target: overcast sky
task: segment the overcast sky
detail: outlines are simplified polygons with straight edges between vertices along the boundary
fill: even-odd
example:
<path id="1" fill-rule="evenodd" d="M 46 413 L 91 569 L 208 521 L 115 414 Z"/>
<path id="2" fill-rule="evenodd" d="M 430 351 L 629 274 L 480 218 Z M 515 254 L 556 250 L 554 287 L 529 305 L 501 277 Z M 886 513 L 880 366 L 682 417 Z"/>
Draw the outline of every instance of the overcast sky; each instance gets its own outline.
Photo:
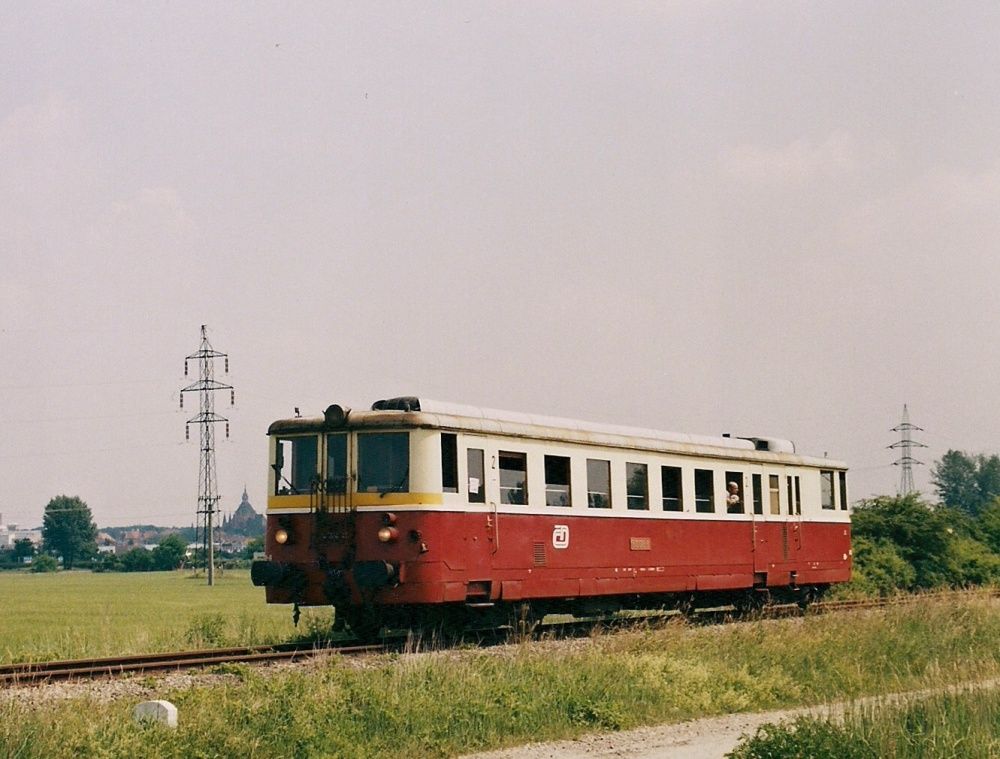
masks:
<path id="1" fill-rule="evenodd" d="M 0 10 L 0 506 L 3 521 L 35 526 L 53 495 L 79 495 L 101 524 L 191 525 L 197 505 L 199 450 L 183 436 L 195 399 L 178 411 L 184 356 L 197 350 L 202 323 L 216 349 L 229 353 L 238 405 L 217 399 L 233 430 L 216 454 L 223 509 L 235 509 L 245 484 L 258 511 L 265 507 L 266 425 L 298 408 L 313 415 L 335 401 L 362 409 L 378 398 L 406 393 L 463 403 L 693 433 L 767 434 L 795 439 L 800 451 L 847 460 L 852 498 L 895 492 L 900 474 L 890 445 L 905 402 L 929 449 L 917 453 L 916 485 L 929 492 L 929 465 L 948 449 L 1000 452 L 1000 352 L 995 345 L 1000 255 L 1000 4 L 984 2 L 355 3 L 113 3 L 12 0 Z"/>

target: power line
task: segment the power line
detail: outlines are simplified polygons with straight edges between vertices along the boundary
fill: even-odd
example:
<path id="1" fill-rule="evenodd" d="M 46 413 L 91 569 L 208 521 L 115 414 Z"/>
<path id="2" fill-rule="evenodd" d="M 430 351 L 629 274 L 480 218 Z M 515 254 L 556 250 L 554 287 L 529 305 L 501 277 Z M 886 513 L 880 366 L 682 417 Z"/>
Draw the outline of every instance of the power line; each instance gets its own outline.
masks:
<path id="1" fill-rule="evenodd" d="M 224 359 L 225 374 L 229 369 L 228 355 L 214 350 L 208 340 L 206 325 L 201 325 L 201 344 L 199 350 L 185 357 L 184 372 L 188 377 L 189 361 L 197 361 L 200 369 L 200 377 L 198 381 L 182 389 L 180 396 L 180 407 L 183 408 L 184 392 L 199 392 L 200 409 L 198 414 L 187 421 L 185 428 L 186 440 L 190 438 L 190 424 L 200 425 L 201 461 L 199 476 L 199 493 L 197 513 L 204 527 L 204 543 L 208 585 L 214 585 L 214 516 L 220 496 L 217 491 L 214 424 L 225 423 L 226 438 L 229 438 L 229 420 L 215 413 L 214 406 L 214 391 L 229 390 L 231 405 L 235 405 L 235 392 L 232 386 L 214 380 L 214 361 L 218 358 Z"/>

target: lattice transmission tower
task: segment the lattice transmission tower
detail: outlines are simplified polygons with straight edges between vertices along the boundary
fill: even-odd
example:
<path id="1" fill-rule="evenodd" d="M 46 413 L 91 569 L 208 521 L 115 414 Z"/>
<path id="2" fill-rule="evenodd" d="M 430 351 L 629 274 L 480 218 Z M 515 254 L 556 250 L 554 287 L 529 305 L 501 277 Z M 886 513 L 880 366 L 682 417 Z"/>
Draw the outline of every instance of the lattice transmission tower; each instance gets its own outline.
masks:
<path id="1" fill-rule="evenodd" d="M 225 374 L 228 374 L 229 364 L 228 355 L 214 350 L 208 340 L 206 325 L 201 325 L 201 344 L 199 350 L 185 357 L 184 374 L 188 377 L 190 361 L 198 361 L 200 373 L 199 380 L 181 390 L 179 407 L 184 408 L 184 393 L 196 392 L 200 394 L 199 413 L 186 422 L 185 431 L 186 439 L 190 439 L 190 424 L 200 425 L 200 451 L 199 492 L 197 513 L 198 517 L 198 534 L 203 543 L 208 586 L 214 585 L 214 518 L 220 498 L 217 489 L 214 424 L 225 423 L 225 434 L 229 438 L 229 420 L 215 412 L 214 393 L 220 390 L 229 390 L 231 406 L 235 404 L 235 392 L 232 386 L 214 380 L 214 361 L 218 358 L 224 359 Z"/>
<path id="2" fill-rule="evenodd" d="M 902 419 L 900 424 L 891 430 L 900 433 L 901 439 L 887 448 L 900 450 L 900 458 L 892 464 L 901 467 L 901 474 L 898 495 L 905 496 L 916 491 L 913 478 L 913 465 L 924 465 L 912 456 L 912 449 L 916 447 L 923 448 L 927 446 L 912 439 L 912 431 L 924 431 L 924 429 L 910 423 L 907 405 L 904 404 Z"/>

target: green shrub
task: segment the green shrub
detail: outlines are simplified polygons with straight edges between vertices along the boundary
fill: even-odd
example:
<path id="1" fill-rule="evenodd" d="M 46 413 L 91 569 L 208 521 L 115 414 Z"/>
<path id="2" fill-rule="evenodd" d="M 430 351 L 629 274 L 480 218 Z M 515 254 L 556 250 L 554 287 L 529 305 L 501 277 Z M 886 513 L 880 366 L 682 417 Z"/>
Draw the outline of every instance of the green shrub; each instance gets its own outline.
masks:
<path id="1" fill-rule="evenodd" d="M 1000 557 L 992 552 L 985 544 L 968 537 L 956 537 L 949 546 L 948 561 L 951 576 L 956 580 L 951 584 L 960 585 L 984 585 L 1000 581 Z"/>
<path id="2" fill-rule="evenodd" d="M 154 568 L 154 559 L 152 553 L 143 548 L 137 548 L 132 549 L 121 556 L 121 566 L 123 571 L 130 572 L 135 572 L 152 571 Z"/>
<path id="3" fill-rule="evenodd" d="M 225 635 L 226 621 L 222 614 L 215 613 L 199 614 L 190 622 L 185 636 L 186 640 L 190 645 L 201 648 L 222 646 L 225 641 Z"/>
<path id="4" fill-rule="evenodd" d="M 170 534 L 163 538 L 157 546 L 151 551 L 152 568 L 156 570 L 174 570 L 182 565 L 188 544 L 178 534 Z"/>
<path id="5" fill-rule="evenodd" d="M 896 545 L 885 539 L 874 540 L 866 537 L 858 537 L 853 540 L 853 546 L 855 562 L 851 585 L 869 594 L 886 596 L 904 590 L 913 588 L 916 581 L 916 571 L 902 556 Z"/>
<path id="6" fill-rule="evenodd" d="M 48 554 L 41 554 L 33 558 L 31 565 L 31 572 L 38 573 L 56 572 L 59 567 L 58 562 L 55 558 Z"/>
<path id="7" fill-rule="evenodd" d="M 859 745 L 850 731 L 843 727 L 825 720 L 809 717 L 800 717 L 789 723 L 762 725 L 753 736 L 745 740 L 732 752 L 726 755 L 734 759 L 877 759 L 877 755 L 866 746 Z"/>
<path id="8" fill-rule="evenodd" d="M 96 573 L 105 572 L 122 571 L 122 563 L 118 556 L 112 553 L 104 553 L 98 555 L 91 563 L 91 570 Z"/>
<path id="9" fill-rule="evenodd" d="M 975 526 L 976 537 L 990 547 L 994 553 L 1000 554 L 1000 499 L 996 499 L 980 513 Z"/>

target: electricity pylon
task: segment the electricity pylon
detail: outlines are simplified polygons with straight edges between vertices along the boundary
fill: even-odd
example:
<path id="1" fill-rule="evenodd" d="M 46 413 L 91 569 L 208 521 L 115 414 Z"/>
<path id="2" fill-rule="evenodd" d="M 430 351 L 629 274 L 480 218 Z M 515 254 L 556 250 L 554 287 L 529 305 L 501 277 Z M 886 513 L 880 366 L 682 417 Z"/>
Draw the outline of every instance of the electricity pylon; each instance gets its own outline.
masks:
<path id="1" fill-rule="evenodd" d="M 903 414 L 901 423 L 892 429 L 892 431 L 901 433 L 901 439 L 887 448 L 901 450 L 901 457 L 892 464 L 902 468 L 898 495 L 905 496 L 915 491 L 912 469 L 914 465 L 923 465 L 923 462 L 916 460 L 912 455 L 912 447 L 927 448 L 925 444 L 912 440 L 912 431 L 923 431 L 923 429 L 910 423 L 907 405 L 904 404 Z"/>
<path id="2" fill-rule="evenodd" d="M 186 439 L 190 439 L 190 424 L 200 424 L 201 461 L 199 476 L 199 491 L 198 504 L 199 528 L 203 528 L 203 536 L 208 586 L 214 586 L 214 517 L 220 497 L 217 491 L 217 482 L 214 443 L 214 423 L 225 423 L 226 438 L 229 438 L 229 420 L 215 413 L 214 406 L 214 391 L 230 390 L 231 406 L 235 404 L 235 392 L 232 386 L 214 380 L 214 359 L 223 358 L 225 362 L 225 373 L 228 373 L 229 363 L 227 354 L 215 351 L 208 341 L 206 325 L 201 325 L 201 344 L 199 350 L 185 357 L 184 374 L 188 377 L 188 362 L 194 360 L 199 361 L 200 377 L 198 381 L 182 389 L 180 396 L 180 407 L 183 408 L 184 392 L 200 392 L 200 409 L 198 414 L 187 421 L 185 429 Z"/>

